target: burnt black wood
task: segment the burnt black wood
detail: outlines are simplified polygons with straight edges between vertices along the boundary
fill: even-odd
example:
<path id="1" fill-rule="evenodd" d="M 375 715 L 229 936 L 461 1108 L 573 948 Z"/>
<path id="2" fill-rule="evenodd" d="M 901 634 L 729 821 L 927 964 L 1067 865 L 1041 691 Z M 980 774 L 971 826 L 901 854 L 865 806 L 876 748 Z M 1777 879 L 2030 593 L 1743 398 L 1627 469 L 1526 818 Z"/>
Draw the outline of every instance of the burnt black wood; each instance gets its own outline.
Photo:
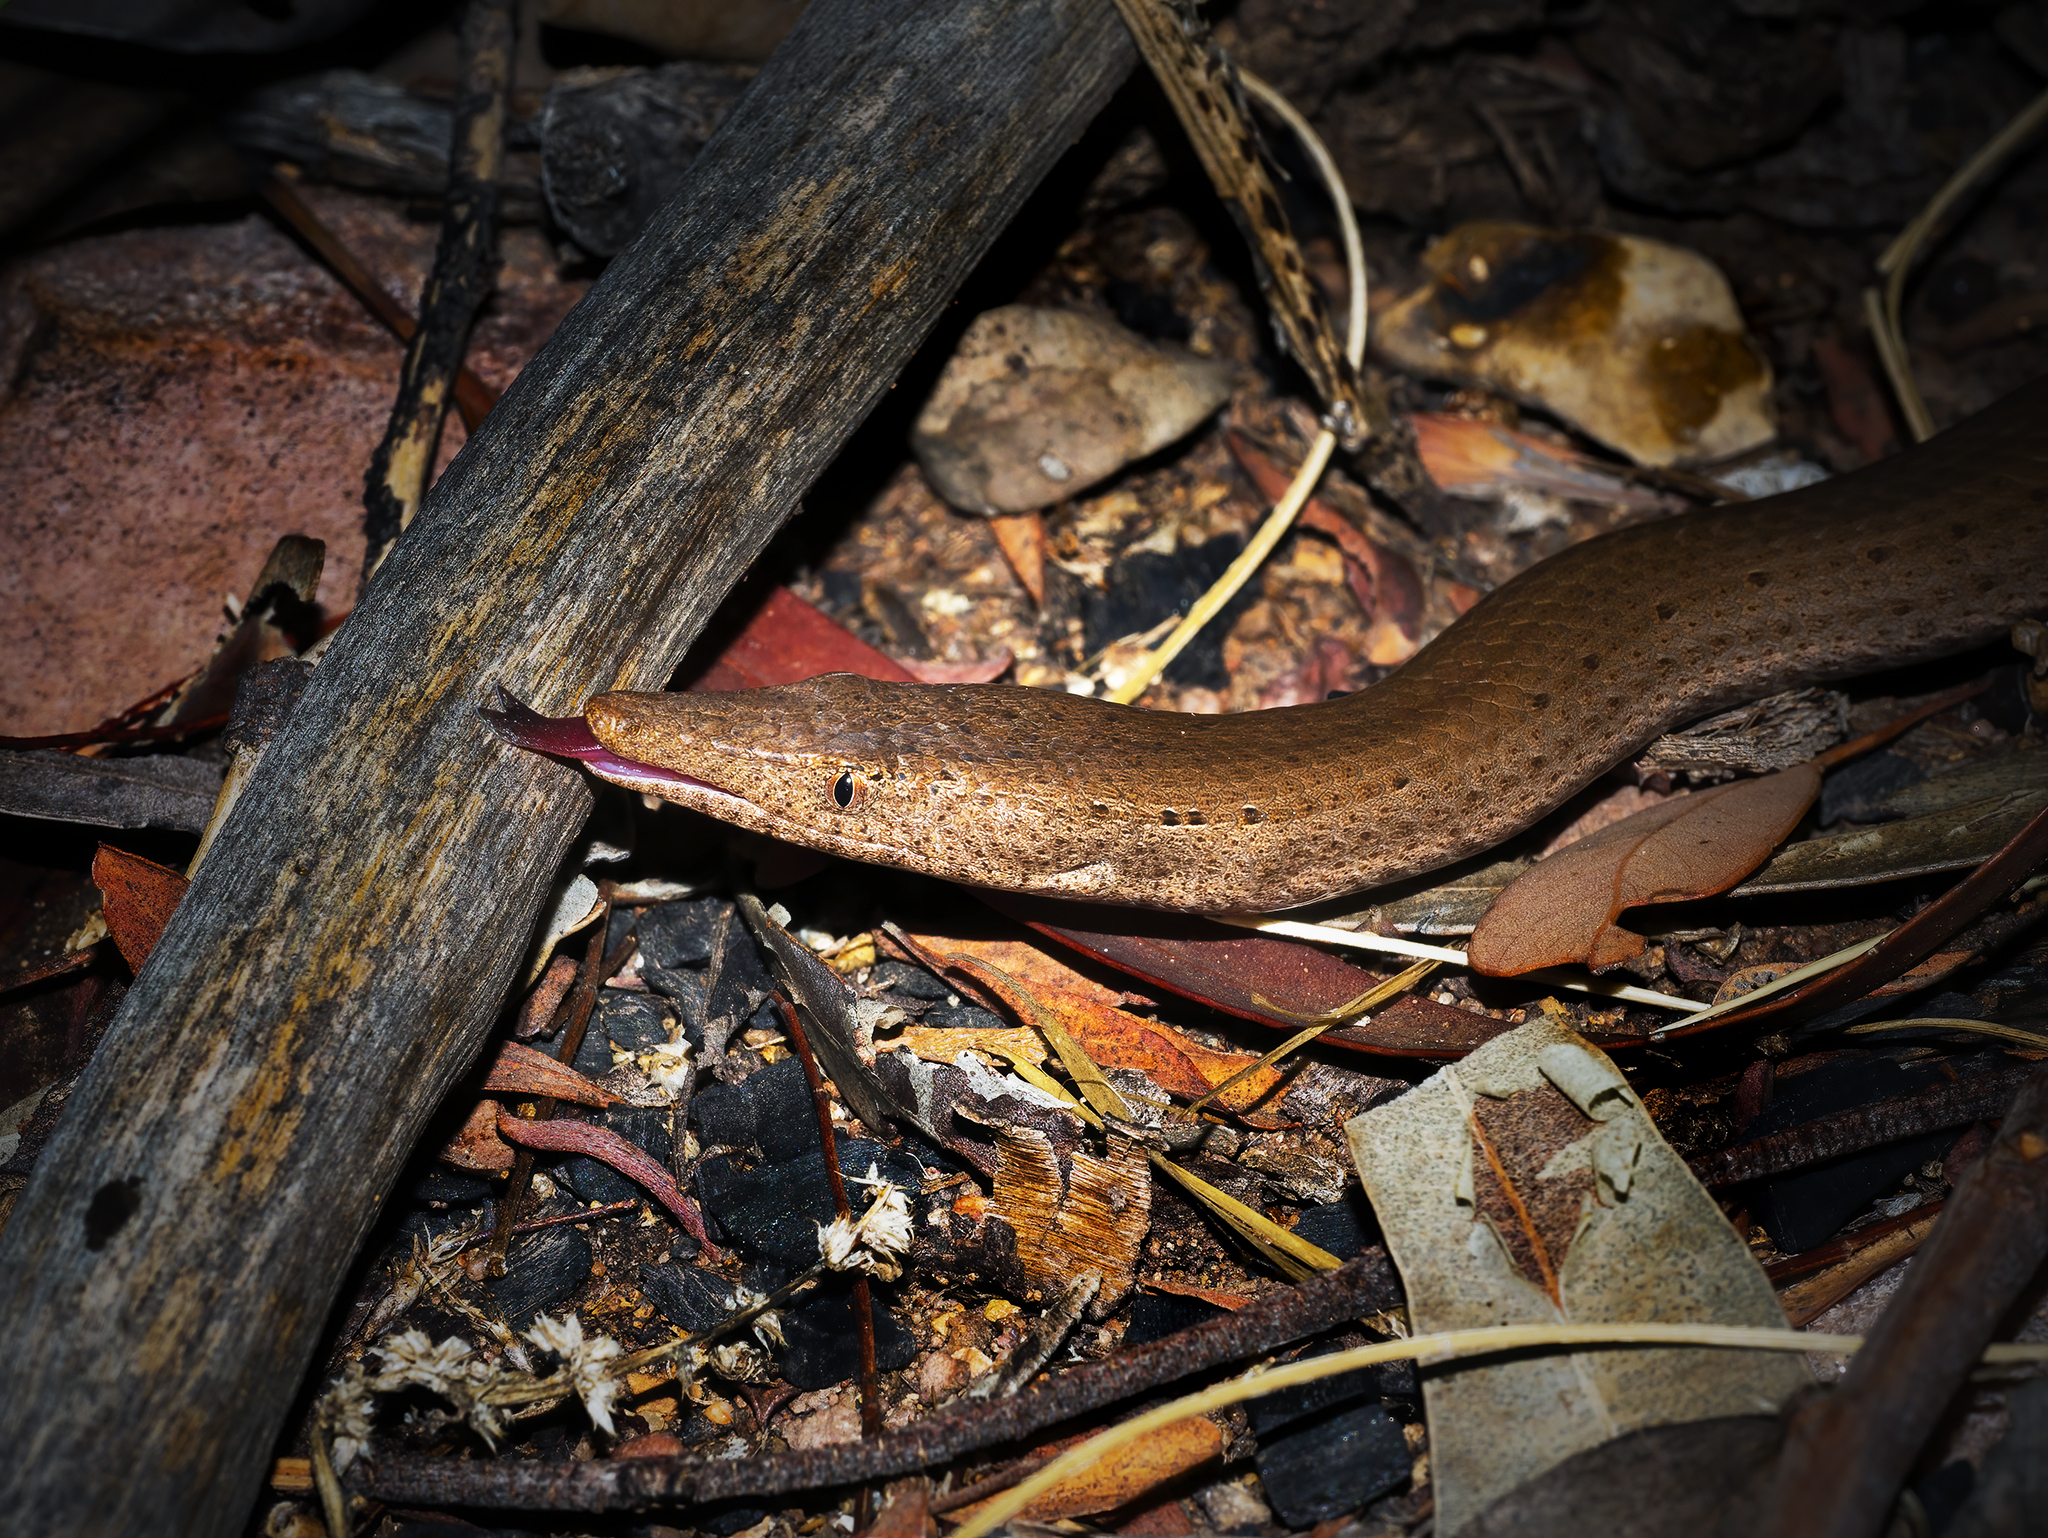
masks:
<path id="1" fill-rule="evenodd" d="M 495 681 L 560 714 L 599 690 L 659 688 L 707 617 L 909 357 L 970 267 L 1131 66 L 1133 51 L 1113 7 L 1098 0 L 817 0 L 640 240 L 619 257 L 503 399 L 427 499 L 274 741 L 70 1103 L 1 1239 L 0 1511 L 11 1534 L 239 1534 L 346 1268 L 434 1105 L 473 1059 L 508 987 L 548 884 L 591 804 L 579 772 L 499 744 L 474 713 Z"/>

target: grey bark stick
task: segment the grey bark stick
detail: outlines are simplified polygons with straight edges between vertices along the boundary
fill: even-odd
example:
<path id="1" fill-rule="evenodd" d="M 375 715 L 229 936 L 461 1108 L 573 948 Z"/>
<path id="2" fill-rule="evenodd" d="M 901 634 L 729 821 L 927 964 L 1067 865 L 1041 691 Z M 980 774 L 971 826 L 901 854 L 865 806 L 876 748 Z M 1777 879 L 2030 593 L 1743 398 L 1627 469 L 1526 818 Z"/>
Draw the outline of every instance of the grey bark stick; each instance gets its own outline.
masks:
<path id="1" fill-rule="evenodd" d="M 346 1269 L 434 1105 L 471 1062 L 504 996 L 546 889 L 591 804 L 579 771 L 501 746 L 473 709 L 496 680 L 560 714 L 600 690 L 659 688 L 712 611 L 917 346 L 966 272 L 1131 66 L 1132 48 L 1114 9 L 1095 0 L 818 0 L 694 164 L 679 193 L 563 324 L 432 491 L 276 737 L 77 1090 L 0 1242 L 0 1336 L 9 1343 L 0 1399 L 0 1505 L 14 1534 L 239 1534 Z"/>
<path id="2" fill-rule="evenodd" d="M 417 329 L 409 340 L 397 396 L 384 437 L 373 454 L 365 485 L 365 576 L 372 574 L 419 508 L 475 317 L 496 284 L 499 188 L 516 34 L 513 0 L 467 0 L 459 30 L 463 81 L 454 116 L 443 224 L 432 267 L 421 292 Z"/>

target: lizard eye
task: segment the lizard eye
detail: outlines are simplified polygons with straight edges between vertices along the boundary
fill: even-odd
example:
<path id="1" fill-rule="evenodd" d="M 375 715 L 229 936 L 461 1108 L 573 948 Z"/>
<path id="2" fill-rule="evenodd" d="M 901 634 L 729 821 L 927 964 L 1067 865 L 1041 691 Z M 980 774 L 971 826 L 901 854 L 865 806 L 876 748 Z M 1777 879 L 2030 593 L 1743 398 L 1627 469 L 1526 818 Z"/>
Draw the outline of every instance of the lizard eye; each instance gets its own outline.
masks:
<path id="1" fill-rule="evenodd" d="M 847 810 L 853 806 L 858 798 L 860 786 L 850 770 L 843 770 L 831 786 L 832 801 L 840 810 Z"/>

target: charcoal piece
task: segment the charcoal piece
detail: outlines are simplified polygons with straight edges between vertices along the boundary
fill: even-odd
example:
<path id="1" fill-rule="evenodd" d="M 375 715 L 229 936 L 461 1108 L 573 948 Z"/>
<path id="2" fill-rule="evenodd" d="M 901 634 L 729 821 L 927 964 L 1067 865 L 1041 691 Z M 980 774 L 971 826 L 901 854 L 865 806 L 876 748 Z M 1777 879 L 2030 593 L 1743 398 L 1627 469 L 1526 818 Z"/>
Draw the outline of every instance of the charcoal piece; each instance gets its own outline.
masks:
<path id="1" fill-rule="evenodd" d="M 762 1522 L 767 1514 L 761 1510 L 749 1507 L 733 1507 L 708 1514 L 693 1512 L 692 1519 L 698 1529 L 714 1538 L 727 1538 Z"/>
<path id="2" fill-rule="evenodd" d="M 782 1165 L 764 1164 L 744 1170 L 732 1156 L 708 1157 L 699 1164 L 696 1180 L 699 1199 L 732 1241 L 772 1261 L 794 1268 L 809 1267 L 818 1259 L 817 1227 L 833 1220 L 835 1210 L 821 1161 L 814 1154 Z M 848 1179 L 864 1175 L 872 1161 L 883 1176 L 912 1192 L 920 1186 L 924 1174 L 914 1157 L 864 1139 L 839 1140 L 840 1169 Z M 865 1207 L 865 1191 L 850 1187 L 848 1198 L 857 1211 Z"/>
<path id="3" fill-rule="evenodd" d="M 858 1336 L 851 1292 L 842 1284 L 780 1313 L 787 1345 L 777 1354 L 783 1380 L 800 1389 L 815 1390 L 856 1377 L 860 1367 Z M 914 1338 L 900 1320 L 877 1302 L 872 1310 L 878 1371 L 894 1371 L 909 1365 L 915 1354 Z"/>
<path id="4" fill-rule="evenodd" d="M 673 1014 L 660 998 L 625 990 L 607 989 L 600 994 L 598 1021 L 604 1034 L 619 1048 L 643 1051 L 668 1041 Z"/>
<path id="5" fill-rule="evenodd" d="M 589 1274 L 594 1256 L 588 1240 L 571 1225 L 565 1224 L 539 1230 L 514 1239 L 506 1256 L 506 1274 L 487 1283 L 485 1290 L 495 1307 L 515 1332 L 527 1329 L 538 1312 L 553 1311 L 580 1286 Z"/>
<path id="6" fill-rule="evenodd" d="M 944 1001 L 955 991 L 943 980 L 922 968 L 891 960 L 877 962 L 868 974 L 870 986 L 875 989 L 884 989 L 914 999 L 930 1002 Z"/>
<path id="7" fill-rule="evenodd" d="M 697 1128 L 700 1145 L 707 1148 L 753 1149 L 756 1145 L 757 1129 L 754 1098 L 747 1092 L 746 1081 L 735 1084 L 713 1081 L 700 1088 L 690 1101 L 689 1114 Z"/>
<path id="8" fill-rule="evenodd" d="M 777 1028 L 780 1022 L 770 1010 L 754 1021 L 748 1018 L 770 1009 L 764 1001 L 775 990 L 745 925 L 734 913 L 728 927 L 724 951 L 714 962 L 706 1009 L 708 1020 L 729 1018 Z"/>
<path id="9" fill-rule="evenodd" d="M 409 1188 L 408 1194 L 416 1201 L 452 1205 L 473 1203 L 493 1194 L 500 1184 L 485 1176 L 436 1165 L 423 1173 Z"/>
<path id="10" fill-rule="evenodd" d="M 970 1029 L 1003 1029 L 1009 1023 L 992 1012 L 977 1006 L 964 1004 L 959 1006 L 937 1005 L 921 1017 L 921 1024 L 932 1027 Z"/>
<path id="11" fill-rule="evenodd" d="M 1361 1196 L 1342 1201 L 1309 1208 L 1303 1211 L 1293 1230 L 1297 1236 L 1342 1259 L 1351 1259 L 1377 1239 L 1377 1228 Z"/>
<path id="12" fill-rule="evenodd" d="M 1861 823 L 1884 820 L 1897 814 L 1880 810 L 1881 803 L 1888 796 L 1926 777 L 1926 770 L 1893 752 L 1878 752 L 1854 760 L 1827 776 L 1820 796 L 1818 818 L 1823 827 L 1845 820 Z"/>
<path id="13" fill-rule="evenodd" d="M 1781 1252 L 1793 1255 L 1819 1246 L 1872 1202 L 1895 1191 L 1906 1175 L 1921 1165 L 1939 1159 L 1956 1138 L 1953 1128 L 1818 1165 L 1771 1181 L 1760 1194 L 1751 1212 Z"/>
<path id="14" fill-rule="evenodd" d="M 480 1211 L 470 1207 L 419 1210 L 408 1215 L 400 1225 L 398 1235 L 400 1243 L 409 1245 L 413 1237 L 428 1245 L 446 1236 L 460 1232 L 488 1230 L 495 1221 L 495 1206 L 486 1201 Z"/>
<path id="15" fill-rule="evenodd" d="M 1895 1190 L 1906 1174 L 1941 1155 L 1956 1138 L 1953 1129 L 1917 1137 L 1820 1164 L 1771 1180 L 1760 1191 L 1751 1211 L 1780 1250 L 1791 1255 L 1812 1248 L 1828 1239 L 1870 1202 Z M 1948 1081 L 1951 1073 L 1964 1075 L 2006 1065 L 2001 1053 L 1987 1052 L 1903 1062 L 1890 1052 L 1832 1062 L 1776 1081 L 1773 1101 L 1745 1130 L 1745 1138 L 1757 1138 L 1786 1130 L 1810 1120 L 1878 1100 L 1910 1094 Z"/>
<path id="16" fill-rule="evenodd" d="M 1123 1347 L 1129 1348 L 1154 1342 L 1222 1316 L 1226 1310 L 1197 1298 L 1141 1291 L 1131 1300 L 1128 1324 L 1122 1339 Z"/>
<path id="17" fill-rule="evenodd" d="M 815 1104 L 800 1062 L 790 1058 L 749 1076 L 740 1086 L 753 1102 L 757 1143 L 767 1164 L 785 1164 L 804 1157 L 816 1158 L 821 1145 Z"/>
<path id="18" fill-rule="evenodd" d="M 1243 540 L 1231 535 L 1220 535 L 1197 546 L 1180 546 L 1170 555 L 1146 550 L 1127 555 L 1111 571 L 1106 591 L 1084 590 L 1081 603 L 1086 647 L 1091 653 L 1125 636 L 1145 632 L 1172 615 L 1186 613 L 1193 602 L 1219 579 L 1242 548 Z M 1225 607 L 1216 620 L 1166 669 L 1165 679 L 1180 686 L 1226 689 L 1231 681 L 1223 662 L 1222 641 L 1240 614 L 1263 595 L 1262 579 L 1254 576 Z"/>
<path id="19" fill-rule="evenodd" d="M 666 902 L 647 909 L 640 916 L 637 931 L 642 957 L 656 966 L 667 969 L 706 967 L 712 958 L 717 918 L 730 905 L 716 897 Z"/>
<path id="20" fill-rule="evenodd" d="M 667 1169 L 673 1156 L 673 1140 L 668 1124 L 668 1113 L 657 1107 L 614 1107 L 591 1115 L 591 1123 L 608 1128 L 647 1153 L 658 1164 Z M 600 1160 L 577 1155 L 566 1160 L 554 1173 L 578 1196 L 587 1202 L 612 1203 L 644 1199 L 646 1192 L 641 1185 Z"/>
<path id="21" fill-rule="evenodd" d="M 735 1297 L 732 1284 L 712 1271 L 670 1263 L 662 1266 L 644 1265 L 640 1271 L 640 1292 L 670 1324 L 689 1332 L 702 1332 L 721 1322 L 735 1310 Z"/>
<path id="22" fill-rule="evenodd" d="M 589 252 L 606 257 L 621 251 L 676 188 L 691 160 L 724 120 L 752 72 L 728 65 L 683 62 L 614 76 L 593 83 L 560 85 L 550 93 L 539 120 L 543 184 L 555 221 Z"/>
<path id="23" fill-rule="evenodd" d="M 577 1071 L 591 1078 L 599 1078 L 613 1071 L 615 1065 L 609 1039 L 593 1012 L 593 1018 L 588 1022 L 572 1065 Z"/>
<path id="24" fill-rule="evenodd" d="M 1274 1512 L 1289 1527 L 1304 1528 L 1350 1511 L 1394 1488 L 1410 1475 L 1413 1457 L 1400 1426 L 1379 1401 L 1388 1392 L 1413 1393 L 1413 1373 L 1389 1377 L 1384 1368 L 1366 1368 L 1252 1400 L 1246 1407 L 1259 1448 L 1255 1461 Z M 1314 1357 L 1339 1348 L 1333 1343 L 1303 1354 Z"/>
<path id="25" fill-rule="evenodd" d="M 608 919 L 605 952 L 608 956 L 616 950 L 629 934 L 633 932 L 638 914 L 634 908 L 621 906 L 613 908 Z"/>
<path id="26" fill-rule="evenodd" d="M 649 965 L 643 961 L 641 975 L 648 988 L 669 1002 L 678 1020 L 680 1039 L 701 1049 L 708 999 L 708 985 L 703 973 Z"/>

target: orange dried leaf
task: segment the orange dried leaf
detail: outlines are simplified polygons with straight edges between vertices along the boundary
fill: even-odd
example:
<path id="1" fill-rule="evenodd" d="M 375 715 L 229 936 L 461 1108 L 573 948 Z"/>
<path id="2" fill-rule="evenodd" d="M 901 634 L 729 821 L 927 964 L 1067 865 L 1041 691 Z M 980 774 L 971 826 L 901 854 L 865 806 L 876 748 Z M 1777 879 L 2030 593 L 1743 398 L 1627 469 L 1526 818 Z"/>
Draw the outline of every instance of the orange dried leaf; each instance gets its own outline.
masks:
<path id="1" fill-rule="evenodd" d="M 487 1098 L 479 1101 L 459 1131 L 438 1152 L 441 1159 L 460 1168 L 486 1171 L 509 1170 L 515 1161 L 515 1150 L 498 1136 L 497 1123 L 503 1109 L 497 1100 Z"/>
<path id="2" fill-rule="evenodd" d="M 92 881 L 102 891 L 104 918 L 121 954 L 132 971 L 139 971 L 161 936 L 189 884 L 180 873 L 103 844 L 97 849 L 91 869 Z"/>
<path id="3" fill-rule="evenodd" d="M 1820 770 L 1810 763 L 1758 778 L 1734 782 L 1654 806 L 1590 835 L 1533 866 L 1501 893 L 1475 928 L 1466 952 L 1473 968 L 1487 975 L 1508 976 L 1576 960 L 1599 969 L 1629 959 L 1644 950 L 1643 938 L 1614 923 L 1625 908 L 1707 896 L 1728 889 L 1761 864 L 1796 825 L 1819 791 Z"/>
<path id="4" fill-rule="evenodd" d="M 944 967 L 949 956 L 964 955 L 984 962 L 1037 989 L 1049 988 L 1109 1004 L 1143 1001 L 1141 996 L 1106 987 L 1027 940 L 991 939 L 905 932 L 900 936 L 914 952 L 918 963 L 935 969 Z"/>
<path id="5" fill-rule="evenodd" d="M 1197 1417 L 1157 1429 L 1118 1452 L 1114 1458 L 1087 1468 L 1052 1486 L 1011 1519 L 1045 1522 L 1109 1511 L 1128 1505 L 1155 1488 L 1220 1456 L 1225 1441 L 1221 1429 L 1204 1417 Z M 946 1521 L 965 1521 L 988 1503 L 978 1502 L 946 1514 Z"/>
<path id="6" fill-rule="evenodd" d="M 486 1090 L 544 1096 L 598 1108 L 620 1103 L 620 1097 L 602 1088 L 582 1073 L 537 1050 L 514 1041 L 504 1042 L 483 1083 Z"/>

